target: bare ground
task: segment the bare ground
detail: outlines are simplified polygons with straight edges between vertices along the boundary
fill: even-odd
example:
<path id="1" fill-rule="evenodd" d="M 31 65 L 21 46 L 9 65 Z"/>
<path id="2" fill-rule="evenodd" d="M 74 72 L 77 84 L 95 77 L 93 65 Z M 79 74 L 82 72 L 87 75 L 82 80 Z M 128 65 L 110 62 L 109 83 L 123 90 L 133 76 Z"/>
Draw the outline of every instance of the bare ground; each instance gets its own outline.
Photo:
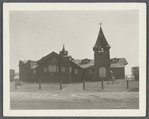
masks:
<path id="1" fill-rule="evenodd" d="M 107 84 L 107 82 L 104 82 L 104 89 L 101 89 L 101 83 L 96 82 L 90 83 L 86 83 L 86 89 L 84 92 L 82 85 L 82 83 L 68 84 L 63 85 L 63 90 L 59 90 L 59 84 L 42 84 L 42 88 L 43 89 L 39 90 L 39 85 L 37 84 L 25 84 L 21 86 L 18 86 L 18 90 L 14 90 L 14 84 L 12 83 L 10 89 L 11 87 L 10 100 L 10 109 L 16 110 L 17 109 L 21 110 L 22 109 L 74 109 L 138 109 L 139 107 L 139 91 L 138 82 L 133 82 L 129 85 L 129 89 L 126 88 L 126 82 L 121 80 L 120 81 L 116 81 L 118 82 L 114 84 Z"/>

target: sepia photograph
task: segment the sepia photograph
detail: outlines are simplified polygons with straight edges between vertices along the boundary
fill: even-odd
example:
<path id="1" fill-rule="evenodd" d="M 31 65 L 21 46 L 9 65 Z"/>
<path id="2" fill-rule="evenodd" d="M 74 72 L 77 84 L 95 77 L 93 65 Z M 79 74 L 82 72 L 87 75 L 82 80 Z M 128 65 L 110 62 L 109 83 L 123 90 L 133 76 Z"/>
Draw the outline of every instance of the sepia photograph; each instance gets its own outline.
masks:
<path id="1" fill-rule="evenodd" d="M 146 114 L 146 33 L 146 3 L 98 3 L 94 4 L 88 3 L 78 3 L 80 4 L 72 3 L 50 3 L 46 4 L 36 3 L 4 3 L 3 19 L 4 51 L 4 76 L 3 80 L 4 84 L 4 102 L 3 104 L 5 116 L 145 116 Z"/>

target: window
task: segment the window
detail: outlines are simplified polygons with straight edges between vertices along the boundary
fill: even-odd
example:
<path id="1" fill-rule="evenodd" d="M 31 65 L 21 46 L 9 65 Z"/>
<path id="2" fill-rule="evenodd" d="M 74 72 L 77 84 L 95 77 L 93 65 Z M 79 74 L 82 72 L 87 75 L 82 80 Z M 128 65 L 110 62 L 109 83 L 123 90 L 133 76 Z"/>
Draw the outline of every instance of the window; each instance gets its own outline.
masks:
<path id="1" fill-rule="evenodd" d="M 92 69 L 89 69 L 89 74 L 92 74 Z"/>
<path id="2" fill-rule="evenodd" d="M 56 72 L 56 65 L 49 65 L 48 70 L 49 68 L 49 72 Z"/>
<path id="3" fill-rule="evenodd" d="M 33 74 L 36 74 L 36 69 L 34 69 L 33 72 Z"/>
<path id="4" fill-rule="evenodd" d="M 71 74 L 71 70 L 72 70 L 70 66 L 70 72 Z"/>
<path id="5" fill-rule="evenodd" d="M 59 73 L 59 67 L 57 65 L 57 73 Z"/>
<path id="6" fill-rule="evenodd" d="M 39 75 L 42 71 L 40 68 L 38 71 Z"/>
<path id="7" fill-rule="evenodd" d="M 44 67 L 44 73 L 48 72 L 47 71 L 47 67 Z"/>
<path id="8" fill-rule="evenodd" d="M 78 74 L 78 69 L 75 69 L 74 72 L 76 74 Z"/>
<path id="9" fill-rule="evenodd" d="M 65 73 L 65 67 L 61 67 L 61 73 Z"/>

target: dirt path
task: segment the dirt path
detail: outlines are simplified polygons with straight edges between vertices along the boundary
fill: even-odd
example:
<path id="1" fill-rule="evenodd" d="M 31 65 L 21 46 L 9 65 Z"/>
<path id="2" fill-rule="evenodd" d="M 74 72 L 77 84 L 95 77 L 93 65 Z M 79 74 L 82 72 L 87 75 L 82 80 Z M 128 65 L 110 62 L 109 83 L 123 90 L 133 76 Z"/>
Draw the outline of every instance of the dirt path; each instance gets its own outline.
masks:
<path id="1" fill-rule="evenodd" d="M 117 83 L 113 84 L 108 84 L 105 80 L 104 85 L 104 89 L 101 89 L 101 82 L 94 82 L 88 83 L 86 82 L 85 86 L 86 86 L 84 91 L 83 88 L 83 83 L 63 84 L 62 86 L 62 90 L 60 90 L 60 85 L 58 84 L 42 84 L 41 89 L 40 91 L 39 89 L 39 84 L 23 84 L 22 86 L 18 86 L 18 90 L 15 90 L 13 82 L 10 87 L 11 91 L 10 92 L 10 108 L 13 109 L 138 109 L 139 107 L 139 83 L 137 82 L 130 82 L 129 87 L 130 85 L 129 89 L 127 89 L 125 80 L 118 80 Z"/>
<path id="2" fill-rule="evenodd" d="M 47 92 L 29 93 L 24 93 L 20 92 L 20 93 L 13 92 L 12 94 L 11 92 L 11 109 L 138 109 L 139 107 L 139 97 L 138 93 L 127 92 L 122 94 L 122 93 L 79 93 L 51 93 Z"/>

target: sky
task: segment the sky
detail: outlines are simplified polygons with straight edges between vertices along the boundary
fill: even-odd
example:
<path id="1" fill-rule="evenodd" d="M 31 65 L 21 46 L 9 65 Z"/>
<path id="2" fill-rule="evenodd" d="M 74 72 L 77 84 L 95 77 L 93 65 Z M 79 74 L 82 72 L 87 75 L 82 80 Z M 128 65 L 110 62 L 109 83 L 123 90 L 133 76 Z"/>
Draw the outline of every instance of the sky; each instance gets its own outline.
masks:
<path id="1" fill-rule="evenodd" d="M 126 74 L 131 74 L 131 67 L 135 66 L 139 66 L 139 11 L 135 10 L 102 10 L 78 11 L 80 10 L 74 11 L 69 10 L 67 11 L 56 11 L 10 11 L 9 18 L 10 50 L 10 68 L 15 70 L 16 72 L 20 71 L 18 65 L 20 60 L 38 60 L 47 55 L 53 51 L 57 53 L 62 50 L 63 44 L 65 45 L 65 49 L 68 51 L 68 55 L 70 55 L 75 59 L 82 59 L 86 58 L 90 59 L 94 59 L 93 47 L 97 39 L 100 27 L 99 23 L 101 22 L 102 24 L 101 26 L 104 34 L 108 42 L 111 47 L 110 52 L 110 58 L 126 58 L 128 65 L 125 66 L 125 70 Z"/>

